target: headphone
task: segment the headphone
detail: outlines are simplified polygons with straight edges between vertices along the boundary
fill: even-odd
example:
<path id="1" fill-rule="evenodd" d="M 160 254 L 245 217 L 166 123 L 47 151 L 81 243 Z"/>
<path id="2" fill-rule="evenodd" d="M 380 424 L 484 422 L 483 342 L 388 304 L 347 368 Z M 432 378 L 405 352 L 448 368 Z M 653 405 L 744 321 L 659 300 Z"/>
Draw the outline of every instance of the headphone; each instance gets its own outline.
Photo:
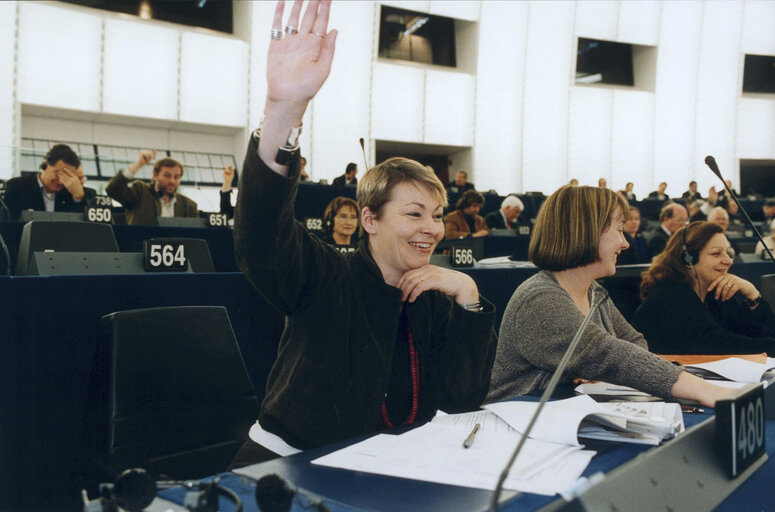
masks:
<path id="1" fill-rule="evenodd" d="M 354 207 L 357 216 L 359 209 L 357 203 L 349 198 L 338 196 L 333 199 L 325 209 L 323 219 L 323 231 L 329 234 L 333 232 L 334 224 L 334 219 L 338 211 L 345 206 Z M 352 206 L 354 202 L 356 206 Z"/>
<path id="2" fill-rule="evenodd" d="M 187 489 L 184 504 L 187 510 L 201 512 L 217 512 L 219 508 L 218 496 L 222 495 L 230 499 L 235 505 L 234 512 L 242 512 L 242 502 L 238 495 L 232 490 L 219 485 L 220 477 L 208 482 L 194 481 L 161 481 L 157 482 L 143 469 L 127 469 L 121 473 L 115 484 L 103 483 L 99 485 L 100 498 L 90 501 L 86 490 L 82 490 L 82 498 L 84 503 L 83 512 L 117 512 L 119 508 L 132 512 L 141 512 L 152 503 L 158 490 L 172 487 L 181 486 Z"/>
<path id="3" fill-rule="evenodd" d="M 681 248 L 680 259 L 685 265 L 693 267 L 696 265 L 699 259 L 699 255 L 698 251 L 689 251 L 686 239 L 686 233 L 689 227 L 688 225 L 681 231 Z"/>

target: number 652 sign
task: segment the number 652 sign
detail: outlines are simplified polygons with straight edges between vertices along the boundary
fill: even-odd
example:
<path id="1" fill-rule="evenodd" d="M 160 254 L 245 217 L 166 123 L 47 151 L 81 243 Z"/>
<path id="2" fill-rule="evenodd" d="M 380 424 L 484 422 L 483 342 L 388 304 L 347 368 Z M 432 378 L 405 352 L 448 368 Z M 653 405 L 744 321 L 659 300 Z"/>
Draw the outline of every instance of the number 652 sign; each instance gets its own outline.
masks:
<path id="1" fill-rule="evenodd" d="M 152 241 L 145 240 L 143 244 L 144 251 L 144 267 L 147 272 L 153 272 L 187 271 L 188 267 L 188 263 L 184 244 L 180 242 L 166 242 L 162 240 L 156 240 Z"/>

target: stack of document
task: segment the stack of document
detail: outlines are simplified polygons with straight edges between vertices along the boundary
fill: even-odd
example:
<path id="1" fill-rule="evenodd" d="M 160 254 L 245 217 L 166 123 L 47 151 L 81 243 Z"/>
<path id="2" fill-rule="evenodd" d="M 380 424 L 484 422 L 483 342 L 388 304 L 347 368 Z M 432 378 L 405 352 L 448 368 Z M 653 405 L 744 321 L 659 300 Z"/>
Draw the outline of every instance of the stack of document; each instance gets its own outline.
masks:
<path id="1" fill-rule="evenodd" d="M 743 383 L 757 383 L 761 381 L 767 371 L 775 368 L 775 360 L 768 358 L 768 363 L 759 363 L 735 357 L 723 359 L 711 362 L 687 365 L 685 367 L 687 371 L 705 379 L 720 380 L 725 380 Z"/>
<path id="2" fill-rule="evenodd" d="M 662 440 L 672 438 L 684 429 L 683 416 L 679 404 L 659 402 L 619 402 L 599 403 L 584 394 L 569 399 L 547 402 L 529 437 L 536 439 L 573 445 L 580 445 L 578 438 L 590 438 L 642 444 L 658 445 Z M 495 413 L 519 432 L 524 432 L 537 406 L 537 402 L 510 401 L 491 404 L 484 406 Z"/>

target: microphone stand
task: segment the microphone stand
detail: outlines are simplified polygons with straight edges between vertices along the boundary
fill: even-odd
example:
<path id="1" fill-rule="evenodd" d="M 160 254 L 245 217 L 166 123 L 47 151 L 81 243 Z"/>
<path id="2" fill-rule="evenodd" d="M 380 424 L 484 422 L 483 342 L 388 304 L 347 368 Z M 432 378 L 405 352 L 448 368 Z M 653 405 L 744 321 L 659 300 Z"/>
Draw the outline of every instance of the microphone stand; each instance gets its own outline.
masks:
<path id="1" fill-rule="evenodd" d="M 504 469 L 501 473 L 492 498 L 489 509 L 493 512 L 497 510 L 498 502 L 503 485 L 515 461 L 533 428 L 544 406 L 554 391 L 587 326 L 594 312 L 600 304 L 605 301 L 608 296 L 607 291 L 603 289 L 601 292 L 596 292 L 593 296 L 593 300 L 588 313 L 584 318 L 575 335 L 565 352 L 562 358 L 542 395 L 537 408 L 532 417 L 526 429 Z"/>
<path id="2" fill-rule="evenodd" d="M 740 211 L 742 211 L 747 221 L 756 234 L 764 249 L 769 256 L 771 261 L 775 263 L 775 258 L 764 241 L 762 236 L 754 224 L 734 193 L 723 178 L 713 156 L 709 155 L 704 159 L 705 163 L 710 169 L 720 180 L 729 194 L 736 203 Z"/>

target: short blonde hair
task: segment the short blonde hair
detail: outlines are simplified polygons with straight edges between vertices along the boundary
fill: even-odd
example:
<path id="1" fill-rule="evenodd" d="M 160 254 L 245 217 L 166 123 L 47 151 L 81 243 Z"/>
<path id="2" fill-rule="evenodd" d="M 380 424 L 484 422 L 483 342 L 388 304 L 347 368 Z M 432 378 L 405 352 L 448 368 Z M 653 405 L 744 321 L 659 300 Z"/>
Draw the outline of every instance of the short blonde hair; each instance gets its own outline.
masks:
<path id="1" fill-rule="evenodd" d="M 381 163 L 367 171 L 357 185 L 357 201 L 361 210 L 367 206 L 378 218 L 385 204 L 391 200 L 392 190 L 401 183 L 417 183 L 427 188 L 445 209 L 448 204 L 446 190 L 439 178 L 430 170 L 415 160 L 401 157 L 393 157 Z M 361 236 L 365 235 L 362 225 L 361 227 Z"/>
<path id="2" fill-rule="evenodd" d="M 619 209 L 623 219 L 627 218 L 629 206 L 626 200 L 610 189 L 586 186 L 577 187 L 566 185 L 554 192 L 543 204 L 539 210 L 529 247 L 528 257 L 539 269 L 557 271 L 574 268 L 595 262 L 599 259 L 598 251 L 601 234 L 610 227 L 613 213 Z"/>

